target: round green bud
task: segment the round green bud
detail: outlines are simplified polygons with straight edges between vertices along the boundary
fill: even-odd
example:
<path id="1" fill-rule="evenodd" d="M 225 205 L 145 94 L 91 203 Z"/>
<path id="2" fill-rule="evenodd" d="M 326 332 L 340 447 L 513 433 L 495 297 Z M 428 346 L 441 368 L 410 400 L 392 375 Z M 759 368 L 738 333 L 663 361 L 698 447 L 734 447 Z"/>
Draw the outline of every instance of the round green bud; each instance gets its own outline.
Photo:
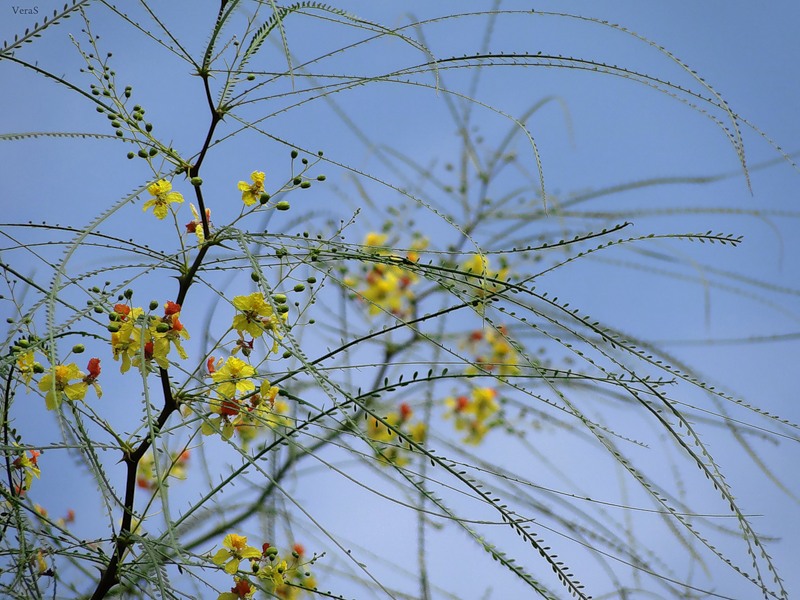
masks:
<path id="1" fill-rule="evenodd" d="M 110 333 L 115 333 L 119 331 L 121 327 L 119 323 L 118 323 L 113 322 L 108 324 L 107 329 Z"/>
<path id="2" fill-rule="evenodd" d="M 279 201 L 275 206 L 276 209 L 282 211 L 286 211 L 290 209 L 290 203 L 287 201 Z"/>
<path id="3" fill-rule="evenodd" d="M 17 345 L 21 347 L 22 348 L 28 348 L 30 345 L 29 341 L 26 339 L 20 339 Z"/>
<path id="4" fill-rule="evenodd" d="M 73 346 L 72 351 L 73 353 L 78 354 L 83 353 L 85 350 L 85 346 L 82 344 L 77 344 Z"/>
<path id="5" fill-rule="evenodd" d="M 163 322 L 158 324 L 156 327 L 156 332 L 159 333 L 167 333 L 171 328 L 169 324 Z"/>
<path id="6" fill-rule="evenodd" d="M 295 292 L 301 292 L 305 290 L 305 285 L 301 283 L 297 283 L 293 288 Z"/>
<path id="7" fill-rule="evenodd" d="M 100 95 L 100 91 L 96 89 L 94 89 L 91 91 L 92 95 L 96 95 L 94 96 Z"/>
<path id="8" fill-rule="evenodd" d="M 277 293 L 279 294 L 273 294 L 272 297 L 275 302 L 279 304 L 283 304 L 287 302 L 287 296 L 284 294 Z"/>
<path id="9" fill-rule="evenodd" d="M 112 312 L 108 314 L 109 321 L 114 322 L 119 321 L 120 316 L 115 312 Z"/>
<path id="10" fill-rule="evenodd" d="M 265 205 L 269 201 L 271 197 L 270 194 L 266 193 L 267 192 L 262 192 L 259 198 L 259 201 L 261 205 Z"/>
<path id="11" fill-rule="evenodd" d="M 145 129 L 147 132 L 151 132 L 153 128 L 153 125 L 150 123 L 146 123 L 145 125 Z"/>
<path id="12" fill-rule="evenodd" d="M 298 156 L 298 151 L 294 149 L 291 152 L 291 157 L 292 159 L 296 159 Z"/>
<path id="13" fill-rule="evenodd" d="M 195 186 L 196 187 L 201 186 L 203 182 L 202 178 L 198 177 L 192 177 L 190 180 L 191 185 Z"/>
<path id="14" fill-rule="evenodd" d="M 14 323 L 14 319 L 10 317 L 9 317 L 5 319 L 8 324 L 10 324 Z"/>
<path id="15" fill-rule="evenodd" d="M 141 158 L 147 158 L 148 156 L 147 151 L 143 149 L 140 149 L 138 152 L 138 156 Z"/>
<path id="16" fill-rule="evenodd" d="M 138 112 L 142 112 L 142 109 L 140 105 L 136 104 L 133 108 L 133 111 Z"/>
<path id="17" fill-rule="evenodd" d="M 312 318 L 308 320 L 308 324 L 311 325 L 315 324 L 316 320 Z"/>
<path id="18" fill-rule="evenodd" d="M 312 284 L 316 283 L 317 279 L 315 278 L 317 277 L 311 276 L 306 279 L 307 283 Z"/>
<path id="19" fill-rule="evenodd" d="M 253 74 L 248 74 L 247 79 L 248 81 L 252 81 L 255 80 L 255 75 Z"/>
<path id="20" fill-rule="evenodd" d="M 129 159 L 133 159 L 135 157 L 135 153 L 131 151 L 127 153 L 127 158 Z"/>
<path id="21" fill-rule="evenodd" d="M 36 362 L 35 362 L 32 367 L 35 374 L 39 374 L 44 373 L 45 369 L 44 368 L 40 363 Z"/>
<path id="22" fill-rule="evenodd" d="M 326 176 L 323 174 L 316 176 L 316 179 L 321 182 L 326 180 Z"/>
<path id="23" fill-rule="evenodd" d="M 293 180 L 293 184 L 295 185 L 299 185 L 302 181 L 303 180 L 299 177 L 295 177 Z"/>
<path id="24" fill-rule="evenodd" d="M 278 248 L 275 253 L 277 257 L 283 257 L 288 255 L 288 252 L 286 248 Z"/>
<path id="25" fill-rule="evenodd" d="M 288 305 L 284 304 L 279 304 L 276 308 L 279 313 L 286 313 L 290 310 L 289 309 Z"/>
<path id="26" fill-rule="evenodd" d="M 103 90 L 102 95 L 108 97 L 112 96 L 111 95 L 110 91 L 108 90 Z"/>
<path id="27" fill-rule="evenodd" d="M 291 358 L 293 355 L 293 354 L 291 351 L 287 350 L 283 352 L 282 357 L 285 359 Z"/>
<path id="28" fill-rule="evenodd" d="M 148 153 L 150 157 L 153 157 L 157 155 L 158 154 L 158 150 L 155 148 L 150 148 Z"/>
<path id="29" fill-rule="evenodd" d="M 123 137 L 124 135 L 123 131 L 118 129 L 118 130 L 115 131 L 115 135 L 118 137 Z"/>
<path id="30" fill-rule="evenodd" d="M 306 180 L 307 181 L 303 181 L 300 185 L 300 188 L 305 189 L 307 189 L 311 187 L 311 182 Z"/>
<path id="31" fill-rule="evenodd" d="M 131 96 L 131 91 L 128 89 L 127 88 L 124 92 L 124 95 L 126 98 L 130 98 Z"/>
<path id="32" fill-rule="evenodd" d="M 94 309 L 93 309 L 96 314 L 100 314 L 104 312 L 103 308 L 99 306 L 95 306 Z"/>
<path id="33" fill-rule="evenodd" d="M 104 113 L 105 111 L 105 109 L 101 106 L 97 106 L 96 109 L 97 112 L 100 113 Z"/>
<path id="34" fill-rule="evenodd" d="M 123 296 L 127 299 L 131 299 L 134 293 L 132 289 L 129 288 L 124 291 Z"/>
<path id="35" fill-rule="evenodd" d="M 275 546 L 271 546 L 266 549 L 266 554 L 269 556 L 273 556 L 277 554 L 278 550 Z"/>
<path id="36" fill-rule="evenodd" d="M 297 551 L 293 551 L 292 554 L 293 557 L 295 558 L 299 558 L 299 553 Z"/>
<path id="37" fill-rule="evenodd" d="M 250 276 L 251 280 L 255 282 L 259 282 L 260 280 L 258 273 L 254 272 L 252 272 Z"/>
<path id="38" fill-rule="evenodd" d="M 159 305 L 158 301 L 154 300 L 151 300 L 149 304 L 149 309 L 152 311 L 158 309 Z"/>

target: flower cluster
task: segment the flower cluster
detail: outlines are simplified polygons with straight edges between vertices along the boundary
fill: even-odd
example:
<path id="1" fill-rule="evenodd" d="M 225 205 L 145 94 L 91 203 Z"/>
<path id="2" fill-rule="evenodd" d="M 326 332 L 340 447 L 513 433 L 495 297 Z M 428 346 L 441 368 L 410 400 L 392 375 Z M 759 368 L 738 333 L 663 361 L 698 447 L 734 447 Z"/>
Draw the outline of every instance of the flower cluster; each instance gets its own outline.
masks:
<path id="1" fill-rule="evenodd" d="M 155 457 L 151 451 L 143 456 L 138 465 L 137 476 L 136 480 L 138 487 L 153 490 L 158 489 L 160 482 L 158 476 L 159 472 L 155 467 Z M 182 480 L 186 478 L 186 472 L 188 461 L 190 457 L 190 450 L 184 450 L 183 452 L 171 454 L 168 463 L 162 466 L 160 470 L 161 482 L 168 476 Z"/>
<path id="2" fill-rule="evenodd" d="M 275 309 L 260 291 L 247 295 L 234 296 L 232 303 L 238 312 L 233 318 L 232 327 L 239 333 L 240 339 L 237 348 L 243 348 L 246 356 L 252 345 L 252 340 L 248 342 L 244 339 L 244 334 L 249 334 L 253 339 L 261 337 L 266 331 L 273 339 L 272 352 L 278 352 L 278 343 L 283 337 L 282 330 L 288 318 L 288 307 L 285 303 L 285 296 L 279 294 L 275 300 Z"/>
<path id="3" fill-rule="evenodd" d="M 427 247 L 427 240 L 420 238 L 414 240 L 410 249 L 404 257 L 390 254 L 384 247 L 388 235 L 369 232 L 362 243 L 370 252 L 381 257 L 364 275 L 362 281 L 352 277 L 345 280 L 347 285 L 357 290 L 358 296 L 368 303 L 369 315 L 376 315 L 386 311 L 398 316 L 409 316 L 416 299 L 416 294 L 412 288 L 419 280 L 418 275 L 398 265 L 405 263 L 416 263 L 419 259 L 419 251 Z"/>
<path id="4" fill-rule="evenodd" d="M 504 256 L 500 258 L 501 265 L 499 270 L 494 270 L 491 264 L 490 258 L 484 254 L 474 254 L 460 266 L 466 281 L 473 287 L 473 294 L 479 298 L 483 298 L 489 294 L 497 292 L 502 288 L 497 282 L 507 280 L 510 270 Z"/>
<path id="5" fill-rule="evenodd" d="M 277 399 L 280 389 L 263 379 L 257 393 L 255 384 L 256 370 L 251 365 L 235 356 L 231 356 L 223 363 L 222 359 L 214 363 L 213 357 L 209 359 L 207 365 L 217 398 L 210 403 L 213 416 L 205 421 L 201 430 L 204 435 L 220 433 L 224 439 L 228 439 L 237 431 L 244 445 L 255 438 L 258 432 L 265 427 L 273 428 L 292 425 L 288 417 L 289 407 L 285 401 Z"/>
<path id="6" fill-rule="evenodd" d="M 497 394 L 495 389 L 488 387 L 474 387 L 471 392 L 470 396 L 463 395 L 456 397 L 449 397 L 445 399 L 445 403 L 448 408 L 445 418 L 453 417 L 456 431 L 466 431 L 467 435 L 463 439 L 464 443 L 476 445 L 481 443 L 488 431 L 502 422 L 498 415 L 500 408 L 496 398 Z"/>
<path id="7" fill-rule="evenodd" d="M 264 189 L 265 173 L 261 171 L 253 171 L 251 174 L 251 183 L 244 181 L 239 181 L 238 188 L 242 193 L 242 202 L 248 207 L 260 201 L 261 197 L 265 192 Z"/>
<path id="8" fill-rule="evenodd" d="M 126 304 L 116 304 L 113 311 L 109 315 L 110 322 L 107 329 L 111 332 L 111 342 L 114 360 L 121 360 L 120 372 L 125 373 L 132 366 L 150 366 L 153 361 L 160 368 L 165 369 L 169 367 L 169 353 L 173 346 L 182 360 L 188 357 L 180 341 L 191 337 L 179 319 L 182 306 L 168 300 L 164 306 L 164 317 L 144 313 L 143 308 L 130 306 Z M 154 302 L 152 308 L 158 307 Z"/>
<path id="9" fill-rule="evenodd" d="M 519 374 L 519 368 L 520 356 L 509 341 L 507 329 L 503 326 L 495 328 L 488 328 L 474 331 L 469 334 L 466 344 L 475 355 L 474 363 L 479 366 L 481 370 L 497 373 L 502 376 Z M 479 369 L 471 366 L 465 372 L 469 374 L 478 373 Z"/>
<path id="10" fill-rule="evenodd" d="M 236 573 L 243 571 L 241 564 L 245 559 L 250 561 L 248 572 L 255 575 L 264 589 L 272 596 L 285 600 L 296 600 L 304 590 L 316 590 L 316 580 L 307 568 L 318 558 L 305 559 L 303 545 L 295 544 L 289 554 L 281 555 L 279 549 L 267 543 L 262 544 L 261 550 L 247 544 L 247 537 L 229 533 L 223 540 L 223 547 L 212 558 L 213 563 L 222 567 L 227 574 L 234 575 L 234 584 L 230 591 L 221 593 L 217 600 L 238 600 L 251 598 L 257 589 L 251 580 Z"/>
<path id="11" fill-rule="evenodd" d="M 403 445 L 402 439 L 406 438 L 418 443 L 424 442 L 427 430 L 424 421 L 411 422 L 413 411 L 407 403 L 401 403 L 398 410 L 390 413 L 381 420 L 369 417 L 367 421 L 367 435 L 374 442 L 374 446 L 377 457 L 385 464 L 393 464 L 402 467 L 410 462 L 407 447 Z"/>

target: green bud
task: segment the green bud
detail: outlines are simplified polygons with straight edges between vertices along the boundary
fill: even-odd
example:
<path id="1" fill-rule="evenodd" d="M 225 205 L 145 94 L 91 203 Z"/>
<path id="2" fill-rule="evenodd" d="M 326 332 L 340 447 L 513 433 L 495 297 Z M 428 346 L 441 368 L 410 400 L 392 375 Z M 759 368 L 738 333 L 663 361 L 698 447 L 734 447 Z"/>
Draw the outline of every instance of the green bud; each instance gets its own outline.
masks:
<path id="1" fill-rule="evenodd" d="M 297 551 L 293 551 L 292 554 L 293 557 L 295 558 L 299 558 L 299 553 Z"/>
<path id="2" fill-rule="evenodd" d="M 286 313 L 290 310 L 287 304 L 279 304 L 276 308 L 278 313 Z"/>
<path id="3" fill-rule="evenodd" d="M 294 149 L 291 152 L 291 157 L 292 159 L 296 159 L 298 156 L 298 151 Z"/>
<path id="4" fill-rule="evenodd" d="M 201 186 L 203 182 L 202 178 L 198 177 L 192 177 L 190 180 L 191 185 L 195 186 L 196 187 Z"/>
<path id="5" fill-rule="evenodd" d="M 97 106 L 96 109 L 97 112 L 100 113 L 104 113 L 105 109 L 101 106 Z"/>
<path id="6" fill-rule="evenodd" d="M 316 179 L 321 182 L 326 180 L 326 176 L 323 174 L 316 176 Z"/>
<path id="7" fill-rule="evenodd" d="M 306 180 L 301 183 L 300 186 L 303 189 L 307 189 L 311 187 L 311 182 Z"/>
<path id="8" fill-rule="evenodd" d="M 111 126 L 115 128 L 117 128 L 121 127 L 121 126 L 120 122 L 116 120 L 112 120 L 111 122 Z"/>
<path id="9" fill-rule="evenodd" d="M 157 155 L 158 154 L 158 150 L 155 148 L 150 148 L 149 152 L 148 153 L 150 157 L 153 157 Z"/>
<path id="10" fill-rule="evenodd" d="M 110 98 L 111 94 L 109 91 L 110 90 L 103 90 L 102 95 Z"/>
<path id="11" fill-rule="evenodd" d="M 129 159 L 133 159 L 135 157 L 135 153 L 131 151 L 127 153 L 127 158 Z"/>
<path id="12" fill-rule="evenodd" d="M 311 276 L 306 279 L 307 283 L 312 284 L 316 283 L 317 279 L 315 278 L 317 277 Z"/>
<path id="13" fill-rule="evenodd" d="M 291 351 L 287 350 L 283 352 L 282 357 L 285 359 L 291 358 L 293 355 L 293 354 Z"/>
<path id="14" fill-rule="evenodd" d="M 290 209 L 290 203 L 287 201 L 281 201 L 276 204 L 275 208 L 278 210 L 282 211 L 286 211 Z"/>
<path id="15" fill-rule="evenodd" d="M 167 333 L 171 328 L 169 324 L 163 322 L 158 324 L 156 327 L 156 332 L 161 333 Z"/>
<path id="16" fill-rule="evenodd" d="M 272 297 L 275 302 L 279 304 L 283 304 L 287 302 L 287 296 L 284 294 L 279 294 L 273 294 Z"/>
<path id="17" fill-rule="evenodd" d="M 255 75 L 251 74 L 248 74 L 247 79 L 249 81 L 253 81 L 255 79 Z"/>
<path id="18" fill-rule="evenodd" d="M 300 184 L 302 181 L 303 180 L 299 177 L 295 177 L 293 180 L 293 184 L 296 185 L 300 185 Z"/>
<path id="19" fill-rule="evenodd" d="M 283 257 L 288 255 L 288 252 L 286 248 L 278 248 L 275 253 L 277 257 Z"/>
<path id="20" fill-rule="evenodd" d="M 153 128 L 153 125 L 150 123 L 146 123 L 145 125 L 145 129 L 147 132 L 151 132 Z"/>
<path id="21" fill-rule="evenodd" d="M 252 272 L 250 276 L 251 280 L 255 282 L 259 282 L 260 280 L 258 273 L 254 272 Z"/>
<path id="22" fill-rule="evenodd" d="M 141 158 L 147 158 L 148 156 L 147 151 L 143 149 L 140 149 L 138 152 L 138 156 Z"/>
<path id="23" fill-rule="evenodd" d="M 271 546 L 266 549 L 266 554 L 269 556 L 273 556 L 277 554 L 278 550 L 275 546 Z"/>
<path id="24" fill-rule="evenodd" d="M 261 205 L 265 205 L 270 199 L 271 198 L 270 194 L 266 193 L 267 192 L 262 192 L 259 198 L 259 201 Z"/>
<path id="25" fill-rule="evenodd" d="M 297 283 L 293 288 L 295 292 L 301 292 L 305 290 L 305 285 L 301 283 Z"/>
<path id="26" fill-rule="evenodd" d="M 112 312 L 108 314 L 109 321 L 114 322 L 119 321 L 120 316 L 115 312 Z"/>
<path id="27" fill-rule="evenodd" d="M 73 353 L 78 354 L 83 353 L 85 350 L 85 346 L 82 344 L 77 344 L 73 346 L 72 351 Z"/>
<path id="28" fill-rule="evenodd" d="M 151 300 L 150 304 L 149 302 L 149 309 L 152 311 L 158 309 L 159 305 L 158 301 L 154 300 Z"/>
<path id="29" fill-rule="evenodd" d="M 44 368 L 40 363 L 36 362 L 35 362 L 32 367 L 35 374 L 39 374 L 44 373 L 45 369 Z"/>
<path id="30" fill-rule="evenodd" d="M 119 129 L 117 131 L 116 129 L 115 135 L 118 137 L 123 137 L 124 135 L 123 131 Z"/>
<path id="31" fill-rule="evenodd" d="M 20 339 L 18 342 L 18 346 L 20 346 L 22 348 L 28 348 L 30 345 L 29 341 L 26 339 Z"/>
<path id="32" fill-rule="evenodd" d="M 119 323 L 118 323 L 113 322 L 108 324 L 107 329 L 109 332 L 114 333 L 119 331 L 121 327 Z"/>
<path id="33" fill-rule="evenodd" d="M 132 289 L 129 288 L 125 290 L 123 294 L 126 299 L 131 299 L 134 293 Z"/>
<path id="34" fill-rule="evenodd" d="M 92 95 L 96 95 L 94 96 L 100 95 L 100 91 L 96 89 L 94 89 L 91 91 Z"/>
<path id="35" fill-rule="evenodd" d="M 103 308 L 99 306 L 95 306 L 94 309 L 93 309 L 96 314 L 101 314 L 104 312 Z"/>

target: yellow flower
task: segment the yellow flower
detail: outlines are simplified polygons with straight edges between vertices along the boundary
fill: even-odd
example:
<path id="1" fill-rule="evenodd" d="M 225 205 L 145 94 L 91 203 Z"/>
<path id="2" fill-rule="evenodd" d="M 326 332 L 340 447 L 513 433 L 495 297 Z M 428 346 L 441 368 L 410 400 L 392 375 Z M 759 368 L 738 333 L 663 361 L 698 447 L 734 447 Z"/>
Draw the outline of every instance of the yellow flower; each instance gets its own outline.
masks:
<path id="1" fill-rule="evenodd" d="M 265 323 L 273 314 L 272 306 L 267 302 L 264 296 L 261 292 L 255 292 L 246 296 L 245 295 L 235 296 L 232 302 L 234 307 L 242 313 L 234 316 L 233 323 L 233 328 L 240 332 L 247 332 L 255 338 L 260 336 L 264 333 Z"/>
<path id="2" fill-rule="evenodd" d="M 211 376 L 214 382 L 218 384 L 216 390 L 220 395 L 226 398 L 234 398 L 237 393 L 246 393 L 255 390 L 255 383 L 248 378 L 255 376 L 256 371 L 251 365 L 234 356 L 230 356 L 222 367 L 214 372 Z"/>
<path id="3" fill-rule="evenodd" d="M 161 179 L 147 186 L 148 191 L 153 197 L 143 205 L 143 211 L 147 211 L 152 206 L 154 214 L 158 219 L 163 219 L 167 216 L 169 203 L 181 203 L 184 201 L 183 197 L 180 193 L 171 191 L 173 184 L 163 179 Z"/>
<path id="4" fill-rule="evenodd" d="M 250 206 L 256 203 L 264 191 L 264 187 L 265 173 L 260 171 L 255 171 L 251 173 L 252 184 L 244 181 L 239 181 L 238 188 L 242 193 L 242 200 L 246 206 Z"/>
<path id="5" fill-rule="evenodd" d="M 247 537 L 231 533 L 225 536 L 223 543 L 223 548 L 218 551 L 212 559 L 213 563 L 219 566 L 225 565 L 224 570 L 227 574 L 232 574 L 238 571 L 241 560 L 248 559 L 257 559 L 261 557 L 261 551 L 254 547 L 247 546 Z"/>
<path id="6" fill-rule="evenodd" d="M 17 359 L 17 369 L 21 374 L 26 386 L 26 390 L 29 388 L 32 378 L 36 370 L 41 368 L 36 366 L 39 363 L 36 363 L 33 350 L 30 350 L 19 355 Z"/>
<path id="7" fill-rule="evenodd" d="M 88 384 L 83 381 L 85 374 L 79 370 L 75 363 L 71 363 L 67 365 L 57 365 L 48 373 L 43 376 L 38 385 L 40 391 L 46 392 L 46 406 L 48 410 L 53 410 L 59 406 L 64 394 L 71 401 L 83 399 L 88 389 Z M 77 379 L 77 383 L 69 383 Z"/>

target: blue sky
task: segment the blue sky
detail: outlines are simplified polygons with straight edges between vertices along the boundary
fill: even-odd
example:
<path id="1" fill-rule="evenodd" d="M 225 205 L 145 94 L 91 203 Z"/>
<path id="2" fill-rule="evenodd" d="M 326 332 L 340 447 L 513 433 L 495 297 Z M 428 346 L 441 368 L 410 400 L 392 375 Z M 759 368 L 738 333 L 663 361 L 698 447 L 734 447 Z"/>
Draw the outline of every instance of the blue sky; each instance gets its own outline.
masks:
<path id="1" fill-rule="evenodd" d="M 574 194 L 652 178 L 727 176 L 712 185 L 669 184 L 606 195 L 587 205 L 600 212 L 634 211 L 634 233 L 723 231 L 746 238 L 738 249 L 658 242 L 651 248 L 684 256 L 689 268 L 658 261 L 643 269 L 641 257 L 624 250 L 557 271 L 545 283 L 587 313 L 644 338 L 664 341 L 666 349 L 704 372 L 712 383 L 794 422 L 800 421 L 794 377 L 798 340 L 747 344 L 730 342 L 731 338 L 796 334 L 800 328 L 798 293 L 797 172 L 786 162 L 764 170 L 756 167 L 780 156 L 756 131 L 742 127 L 752 190 L 747 187 L 738 158 L 724 131 L 712 120 L 671 97 L 628 80 L 559 69 L 497 67 L 484 73 L 476 96 L 514 117 L 544 97 L 554 98 L 527 122 L 540 151 L 550 203 L 566 201 Z M 797 151 L 800 47 L 795 32 L 800 10 L 796 3 L 684 2 L 655 5 L 621 2 L 537 3 L 537 11 L 567 10 L 620 24 L 668 49 L 705 79 L 730 107 L 789 152 Z M 106 142 L 42 139 L 0 142 L 4 223 L 43 221 L 81 226 L 149 177 L 141 163 L 124 159 L 128 148 Z M 184 152 L 201 144 L 205 111 L 197 80 L 187 73 L 186 65 L 168 57 L 148 60 L 154 50 L 129 28 L 107 29 L 110 15 L 99 5 L 89 12 L 107 50 L 112 50 L 119 82 L 134 85 L 134 98 L 145 106 L 158 131 Z M 381 83 L 335 95 L 336 101 L 372 140 L 440 169 L 458 151 L 458 139 L 444 107 L 444 92 Z M 593 58 L 646 71 L 674 83 L 699 89 L 698 84 L 666 55 L 620 31 L 584 21 L 544 14 L 502 16 L 490 49 Z M 107 120 L 83 99 L 6 61 L 0 61 L 1 132 L 56 131 L 110 132 Z M 769 547 L 791 593 L 800 593 L 800 580 L 792 565 L 800 549 L 798 505 L 768 482 L 726 436 L 709 433 L 713 449 L 743 505 L 767 535 L 785 538 Z M 360 170 L 385 173 L 373 149 L 365 147 L 323 101 L 270 119 L 269 132 L 299 147 L 325 150 L 326 157 Z M 229 195 L 226 185 L 257 168 L 278 173 L 286 167 L 286 148 L 247 134 L 211 154 L 206 173 L 209 197 Z M 89 80 L 77 73 L 83 62 L 65 35 L 78 32 L 80 22 L 73 18 L 17 53 L 88 86 Z M 332 529 L 363 539 L 389 520 L 402 538 L 405 520 L 388 517 L 384 507 L 366 510 L 362 527 L 336 515 L 343 503 L 298 487 L 297 496 Z M 377 74 L 424 60 L 420 53 L 394 40 L 330 60 L 326 68 Z M 363 202 L 342 171 L 328 164 L 329 186 L 295 204 L 291 212 L 345 218 Z M 462 538 L 436 534 L 431 537 L 438 569 L 457 571 L 462 597 L 478 597 L 491 584 L 452 564 L 472 564 L 476 556 Z M 466 9 L 461 2 L 428 3 L 352 2 L 336 3 L 361 16 L 400 26 L 411 12 L 419 19 Z M 459 56 L 479 48 L 482 20 L 466 18 L 429 25 L 425 32 L 437 57 Z M 167 20 L 196 52 L 204 44 L 207 14 L 194 3 L 174 3 L 166 10 Z M 325 29 L 302 31 L 289 21 L 286 28 L 297 62 L 345 42 Z M 169 246 L 168 229 L 142 225 L 139 203 L 107 224 L 111 231 L 144 239 L 156 247 Z M 792 486 L 797 442 L 785 442 L 780 447 L 758 446 L 768 461 Z M 477 106 L 475 122 L 490 145 L 511 127 L 508 118 Z M 5 4 L 0 34 L 3 40 L 31 25 L 36 18 L 15 13 Z M 496 599 L 521 592 L 486 567 Z M 420 210 L 422 225 L 434 237 L 448 231 L 441 219 Z M 442 72 L 444 84 L 461 90 L 470 84 L 467 72 Z M 378 206 L 398 199 L 382 186 L 364 184 Z M 381 225 L 382 213 L 366 209 L 357 232 Z M 575 470 L 586 458 L 563 446 L 564 468 Z M 286 62 L 274 48 L 262 70 L 281 71 Z M 514 148 L 534 173 L 531 147 L 518 142 Z M 774 286 L 760 298 L 752 294 L 751 279 Z M 342 486 L 341 480 L 323 471 L 318 486 Z M 220 223 L 235 212 L 221 203 L 213 205 Z M 46 233 L 12 230 L 25 241 L 45 238 Z M 595 482 L 598 493 L 617 494 L 615 483 Z M 686 209 L 725 206 L 729 211 L 710 215 Z M 107 265 L 106 256 L 87 256 L 88 264 Z M 502 8 L 528 10 L 529 3 L 507 2 Z M 555 212 L 547 228 L 566 227 Z M 725 593 L 743 599 L 738 594 L 735 586 L 720 584 Z M 651 212 L 665 206 L 679 209 L 666 216 Z M 496 441 L 486 453 L 508 452 Z M 359 493 L 345 486 L 330 495 Z M 23 422 L 35 422 L 34 413 L 17 416 Z M 475 2 L 468 9 L 490 8 L 490 3 Z M 765 211 L 769 216 L 750 218 L 751 211 Z M 704 288 L 703 279 L 725 283 Z M 404 553 L 406 544 L 385 551 Z M 41 14 L 55 9 L 40 2 Z M 675 276 L 653 271 L 657 265 Z"/>

